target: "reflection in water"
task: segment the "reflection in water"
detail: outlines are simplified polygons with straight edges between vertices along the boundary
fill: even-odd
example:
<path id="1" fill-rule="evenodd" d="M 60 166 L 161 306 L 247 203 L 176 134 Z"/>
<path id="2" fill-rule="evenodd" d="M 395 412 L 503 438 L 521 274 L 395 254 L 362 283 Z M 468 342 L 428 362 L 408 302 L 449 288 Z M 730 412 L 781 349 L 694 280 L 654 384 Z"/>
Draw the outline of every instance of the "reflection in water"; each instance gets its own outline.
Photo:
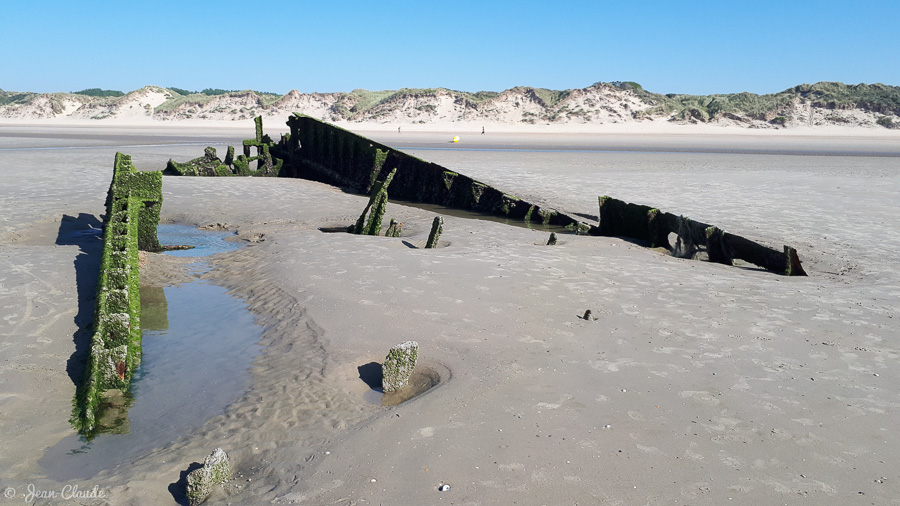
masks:
<path id="1" fill-rule="evenodd" d="M 123 393 L 120 389 L 111 389 L 101 393 L 100 405 L 97 414 L 97 426 L 96 433 L 123 434 L 128 434 L 130 431 L 130 426 L 128 413 L 134 399 L 130 392 Z"/>
<path id="2" fill-rule="evenodd" d="M 145 331 L 163 331 L 168 330 L 168 306 L 164 288 L 156 286 L 143 286 L 140 288 L 141 304 L 141 328 Z"/>
<path id="3" fill-rule="evenodd" d="M 75 433 L 46 452 L 40 463 L 50 476 L 61 481 L 90 478 L 101 470 L 115 467 L 170 443 L 200 427 L 210 418 L 220 414 L 249 387 L 249 366 L 261 350 L 257 342 L 262 331 L 242 300 L 230 297 L 224 288 L 197 281 L 164 289 L 168 313 L 168 330 L 143 330 L 143 357 L 132 383 L 132 399 L 118 391 L 109 391 L 103 400 L 109 403 L 100 418 L 105 431 L 88 443 Z"/>
<path id="4" fill-rule="evenodd" d="M 381 403 L 384 406 L 395 406 L 424 393 L 439 383 L 442 380 L 437 372 L 421 365 L 417 365 L 411 376 L 407 385 L 399 390 L 382 394 Z"/>
<path id="5" fill-rule="evenodd" d="M 423 394 L 441 382 L 441 375 L 433 369 L 422 364 L 418 364 L 411 375 L 408 384 L 399 390 L 392 392 L 384 393 L 381 385 L 382 379 L 382 373 L 381 364 L 374 362 L 358 367 L 360 378 L 371 388 L 363 394 L 363 399 L 367 402 L 384 406 L 396 406 L 408 400 Z"/>
<path id="6" fill-rule="evenodd" d="M 38 462 L 50 477 L 60 481 L 91 478 L 100 471 L 117 467 L 165 446 L 199 428 L 209 419 L 220 414 L 249 387 L 249 367 L 260 351 L 258 339 L 262 332 L 243 301 L 229 296 L 224 288 L 197 280 L 190 283 L 169 287 L 141 287 L 142 361 L 133 378 L 130 392 L 111 390 L 104 392 L 98 417 L 98 434 L 89 442 L 81 435 L 73 434 L 48 450 Z M 233 233 L 208 232 L 181 225 L 162 225 L 159 236 L 162 243 L 196 245 L 197 249 L 177 252 L 200 256 L 236 249 L 239 245 L 222 240 Z"/>

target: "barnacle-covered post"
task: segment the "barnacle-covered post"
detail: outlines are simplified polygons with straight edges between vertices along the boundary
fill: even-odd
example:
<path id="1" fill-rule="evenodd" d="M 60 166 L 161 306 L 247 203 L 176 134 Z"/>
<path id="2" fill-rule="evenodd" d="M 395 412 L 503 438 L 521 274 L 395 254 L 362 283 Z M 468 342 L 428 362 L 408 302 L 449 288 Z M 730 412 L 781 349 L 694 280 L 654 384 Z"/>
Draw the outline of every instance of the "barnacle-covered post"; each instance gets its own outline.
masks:
<path id="1" fill-rule="evenodd" d="M 382 366 L 382 381 L 383 391 L 387 393 L 399 390 L 408 384 L 409 380 L 416 365 L 418 353 L 418 343 L 414 341 L 407 341 L 391 348 Z"/>

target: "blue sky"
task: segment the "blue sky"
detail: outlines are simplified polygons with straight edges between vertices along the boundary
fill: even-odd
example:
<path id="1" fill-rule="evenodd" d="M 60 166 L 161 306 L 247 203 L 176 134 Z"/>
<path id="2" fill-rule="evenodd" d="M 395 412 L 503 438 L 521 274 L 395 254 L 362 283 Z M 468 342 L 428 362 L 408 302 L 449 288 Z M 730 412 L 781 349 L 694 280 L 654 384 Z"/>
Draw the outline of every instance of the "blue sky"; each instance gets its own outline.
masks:
<path id="1" fill-rule="evenodd" d="M 48 92 L 98 88 L 130 91 L 149 84 L 195 90 L 210 88 L 314 92 L 436 87 L 468 91 L 500 91 L 519 85 L 557 89 L 582 88 L 598 81 L 636 81 L 653 92 L 703 94 L 740 92 L 773 93 L 806 82 L 830 81 L 900 84 L 900 40 L 896 32 L 900 14 L 900 0 L 812 1 L 782 0 L 658 1 L 607 0 L 542 2 L 525 1 L 293 1 L 96 1 L 46 0 L 38 3 L 2 0 L 5 22 L 0 34 L 0 90 Z"/>

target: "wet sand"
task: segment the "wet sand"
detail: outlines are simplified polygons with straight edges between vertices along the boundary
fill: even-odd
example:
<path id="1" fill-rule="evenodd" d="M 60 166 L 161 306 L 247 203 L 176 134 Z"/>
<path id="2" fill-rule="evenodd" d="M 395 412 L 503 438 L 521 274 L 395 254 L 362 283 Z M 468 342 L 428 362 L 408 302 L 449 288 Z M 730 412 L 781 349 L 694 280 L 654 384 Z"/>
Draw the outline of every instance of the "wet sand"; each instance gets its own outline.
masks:
<path id="1" fill-rule="evenodd" d="M 453 129 L 443 132 L 402 132 L 362 131 L 350 129 L 398 149 L 429 149 L 462 151 L 471 150 L 537 151 L 632 152 L 768 154 L 797 155 L 885 156 L 890 157 L 900 156 L 900 147 L 879 132 L 869 134 L 816 136 L 768 132 L 764 134 L 745 132 L 729 133 L 725 132 L 685 133 L 675 129 L 670 133 L 653 132 L 640 134 L 604 132 L 588 133 L 515 133 L 501 132 L 484 135 L 472 132 L 461 134 Z M 450 143 L 451 138 L 460 135 L 460 143 Z"/>
<path id="2" fill-rule="evenodd" d="M 245 247 L 210 257 L 210 270 L 196 275 L 246 301 L 262 331 L 247 391 L 189 435 L 159 441 L 156 449 L 81 481 L 56 482 L 39 463 L 46 451 L 73 433 L 67 421 L 89 334 L 99 246 L 89 230 L 98 225 L 116 149 L 131 154 L 138 169 L 162 169 L 170 156 L 183 161 L 201 155 L 204 140 L 217 147 L 252 135 L 252 128 L 210 134 L 184 127 L 169 133 L 126 128 L 90 135 L 56 126 L 28 137 L 6 136 L 0 128 L 0 148 L 73 146 L 80 149 L 1 149 L 0 320 L 0 411 L 0 486 L 16 488 L 18 503 L 29 486 L 55 492 L 68 485 L 104 490 L 103 504 L 176 503 L 184 470 L 220 446 L 235 459 L 239 476 L 213 499 L 240 503 L 361 504 L 792 504 L 814 500 L 827 504 L 893 504 L 900 479 L 900 375 L 897 321 L 900 304 L 900 229 L 892 216 L 900 186 L 895 155 L 897 140 L 729 135 L 695 138 L 636 134 L 603 141 L 511 132 L 464 150 L 447 148 L 443 132 L 371 134 L 382 143 L 411 147 L 411 153 L 525 197 L 586 215 L 596 215 L 596 196 L 604 194 L 704 220 L 776 247 L 797 246 L 809 278 L 786 278 L 757 270 L 675 259 L 616 238 L 561 237 L 558 246 L 544 246 L 548 233 L 446 216 L 442 249 L 409 248 L 427 237 L 434 212 L 391 204 L 385 216 L 405 223 L 401 239 L 319 232 L 354 222 L 367 199 L 304 180 L 241 178 L 164 178 L 163 220 L 188 224 L 229 223 Z M 382 361 L 391 345 L 418 340 L 422 362 L 443 380 L 423 395 L 391 409 L 372 403 L 359 366 Z M 184 280 L 183 262 L 150 254 L 144 282 L 158 286 Z M 579 318 L 590 308 L 596 321 Z"/>

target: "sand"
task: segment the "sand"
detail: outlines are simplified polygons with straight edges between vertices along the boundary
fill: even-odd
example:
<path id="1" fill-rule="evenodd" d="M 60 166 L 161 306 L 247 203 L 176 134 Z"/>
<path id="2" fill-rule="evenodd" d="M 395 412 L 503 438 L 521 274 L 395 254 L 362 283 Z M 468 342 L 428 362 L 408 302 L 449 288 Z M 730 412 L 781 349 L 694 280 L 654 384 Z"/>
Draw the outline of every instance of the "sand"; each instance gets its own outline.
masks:
<path id="1" fill-rule="evenodd" d="M 346 225 L 355 220 L 367 200 L 323 184 L 300 180 L 243 178 L 164 178 L 163 220 L 188 224 L 227 223 L 245 247 L 207 259 L 207 269 L 192 271 L 184 261 L 151 254 L 142 273 L 145 284 L 158 286 L 201 277 L 247 302 L 263 332 L 246 391 L 200 428 L 159 442 L 157 449 L 87 478 L 61 479 L 50 476 L 40 460 L 72 431 L 67 420 L 86 351 L 99 246 L 89 229 L 98 226 L 115 150 L 131 154 L 139 170 L 161 169 L 170 156 L 182 160 L 200 155 L 205 144 L 223 148 L 253 134 L 249 126 L 6 124 L 0 125 L 0 168 L 3 172 L 0 289 L 0 487 L 16 489 L 10 504 L 22 502 L 29 490 L 61 493 L 66 486 L 102 492 L 104 497 L 66 503 L 171 504 L 183 500 L 179 483 L 188 467 L 221 446 L 235 461 L 239 477 L 215 494 L 213 501 L 252 504 L 795 504 L 896 504 L 900 470 L 900 374 L 897 323 L 900 302 L 900 232 L 894 214 L 899 187 L 897 136 L 845 130 L 782 135 L 727 129 L 714 133 L 681 129 L 626 133 L 514 131 L 464 135 L 460 145 L 447 144 L 449 128 L 422 132 L 371 127 L 366 135 L 512 192 L 588 216 L 596 215 L 596 195 L 606 194 L 694 217 L 768 244 L 796 246 L 810 277 L 786 278 L 762 271 L 677 259 L 617 238 L 563 236 L 548 248 L 546 232 L 446 216 L 441 249 L 417 249 L 427 236 L 434 212 L 391 204 L 386 214 L 405 223 L 401 239 L 321 233 L 318 228 Z M 377 406 L 358 368 L 382 360 L 392 344 L 418 340 L 422 366 L 442 378 L 437 387 L 395 408 Z M 580 318 L 590 308 L 596 320 Z"/>

